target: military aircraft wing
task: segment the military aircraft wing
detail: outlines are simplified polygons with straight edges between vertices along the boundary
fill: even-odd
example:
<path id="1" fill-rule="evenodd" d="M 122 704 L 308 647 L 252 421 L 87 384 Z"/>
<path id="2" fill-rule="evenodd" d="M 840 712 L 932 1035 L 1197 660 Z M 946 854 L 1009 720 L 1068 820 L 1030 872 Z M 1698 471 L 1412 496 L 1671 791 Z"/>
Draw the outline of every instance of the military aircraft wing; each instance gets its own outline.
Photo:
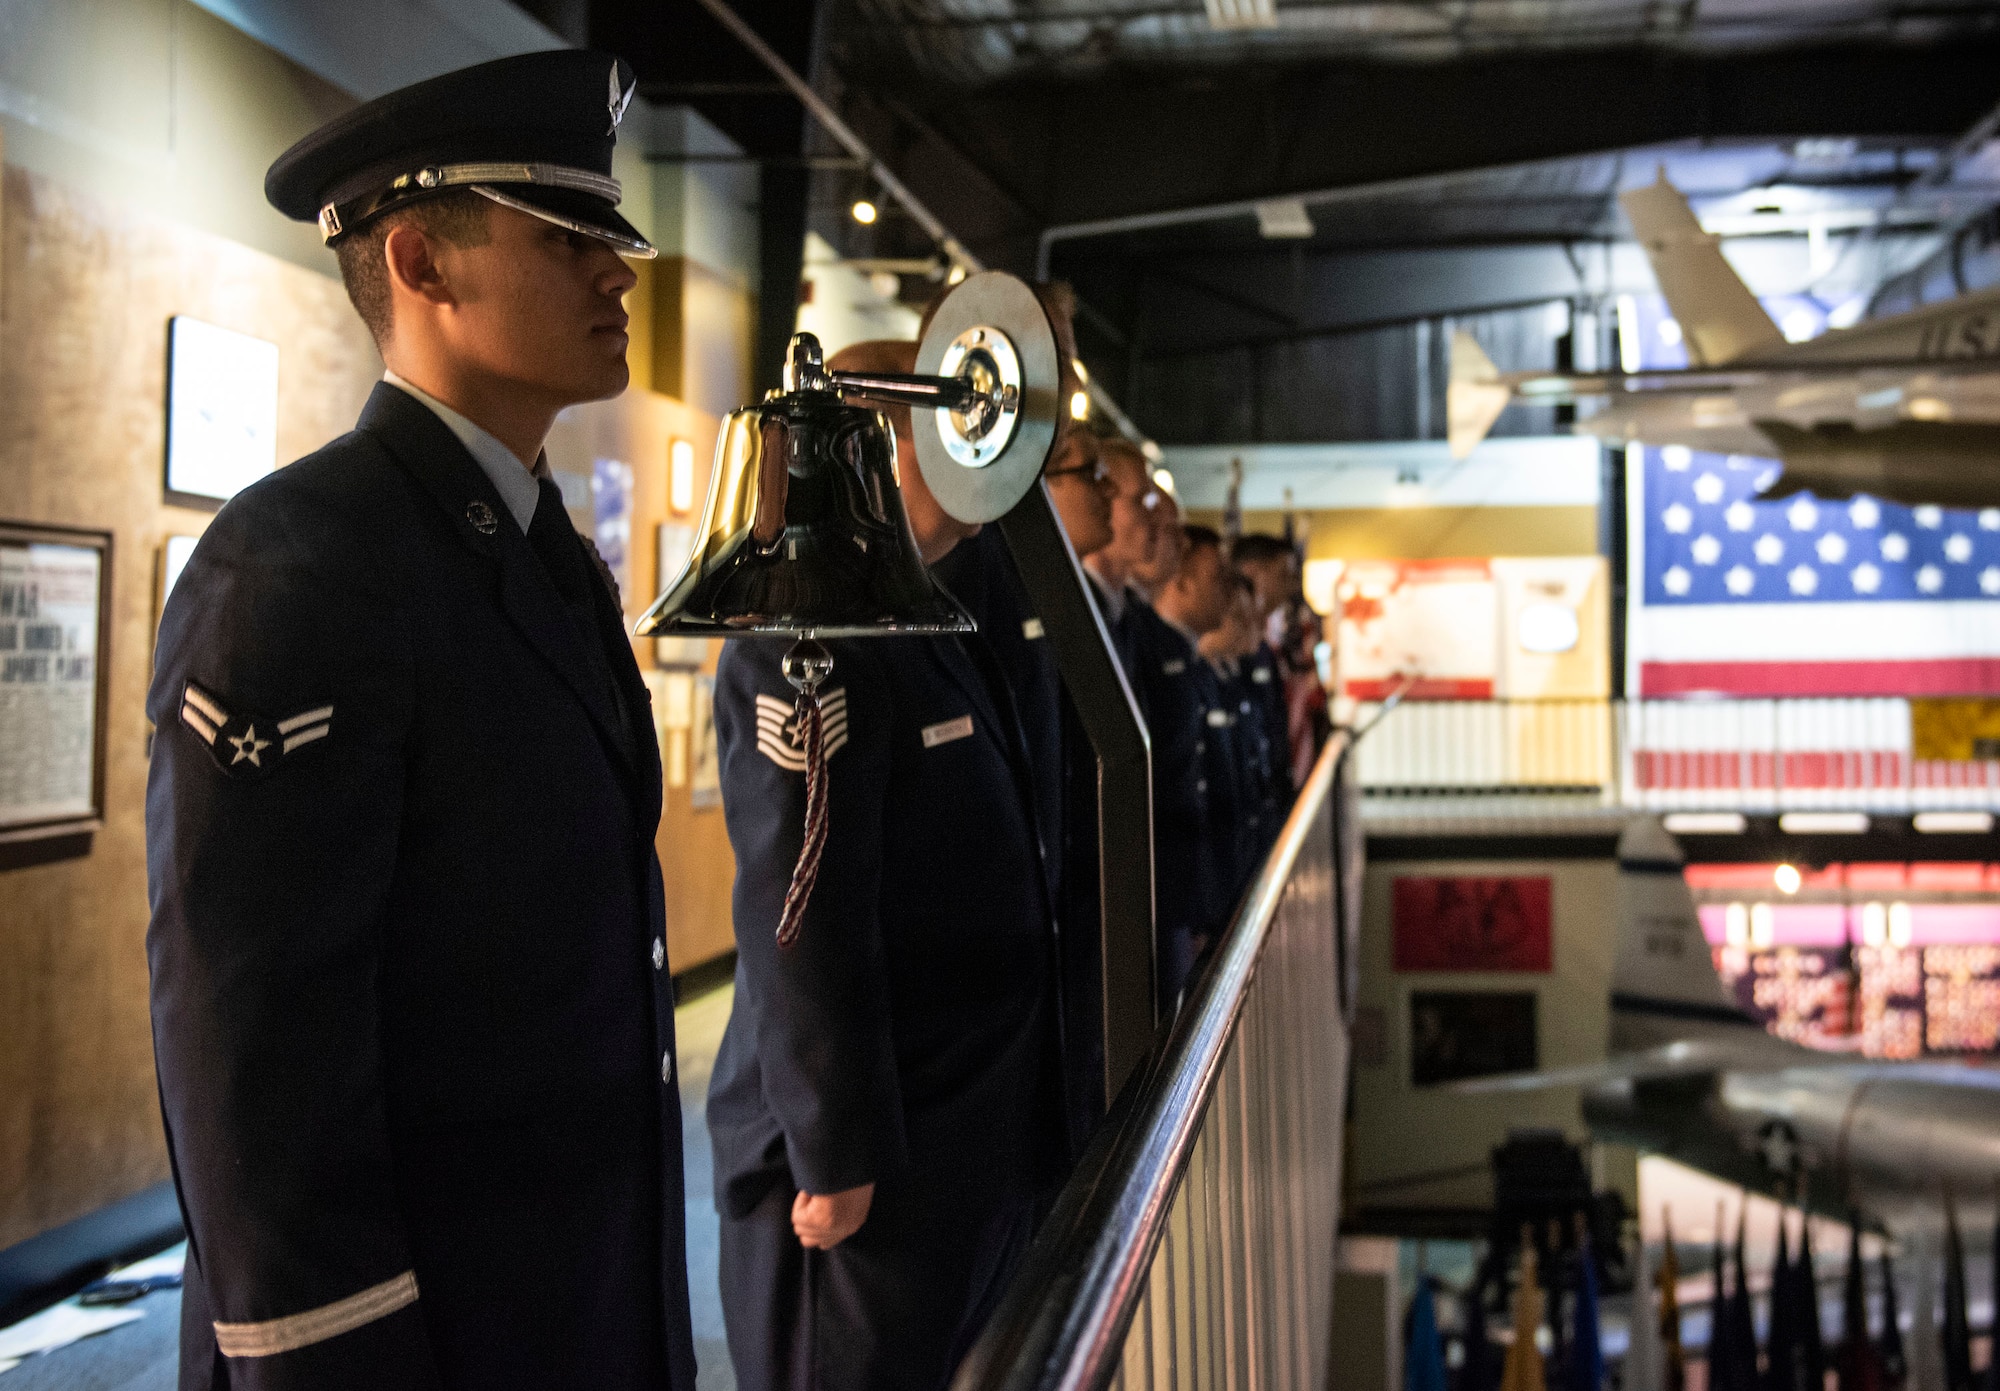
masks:
<path id="1" fill-rule="evenodd" d="M 1607 406 L 1575 427 L 1615 445 L 1644 443 L 1782 459 L 1785 471 L 1770 496 L 1807 490 L 1835 500 L 1861 492 L 1901 502 L 1973 506 L 2000 505 L 2000 402 L 2000 286 L 1826 334 L 1806 342 L 1788 343 L 1690 211 L 1683 196 L 1663 181 L 1620 197 L 1679 327 L 1692 364 L 1688 369 L 1585 373 L 1501 372 L 1468 332 L 1453 335 L 1447 396 L 1448 439 L 1453 457 L 1466 458 L 1513 400 L 1557 405 L 1602 398 Z"/>

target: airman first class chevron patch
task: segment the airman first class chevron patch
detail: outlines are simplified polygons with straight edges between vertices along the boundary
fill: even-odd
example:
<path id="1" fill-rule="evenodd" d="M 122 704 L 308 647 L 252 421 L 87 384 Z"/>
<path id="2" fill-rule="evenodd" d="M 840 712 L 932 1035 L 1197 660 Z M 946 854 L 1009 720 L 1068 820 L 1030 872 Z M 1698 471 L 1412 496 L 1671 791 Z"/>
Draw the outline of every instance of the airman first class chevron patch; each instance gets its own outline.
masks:
<path id="1" fill-rule="evenodd" d="M 330 703 L 314 707 L 280 720 L 257 715 L 232 716 L 218 697 L 190 681 L 185 687 L 180 719 L 207 746 L 219 769 L 236 778 L 262 777 L 300 748 L 329 737 L 334 708 Z"/>

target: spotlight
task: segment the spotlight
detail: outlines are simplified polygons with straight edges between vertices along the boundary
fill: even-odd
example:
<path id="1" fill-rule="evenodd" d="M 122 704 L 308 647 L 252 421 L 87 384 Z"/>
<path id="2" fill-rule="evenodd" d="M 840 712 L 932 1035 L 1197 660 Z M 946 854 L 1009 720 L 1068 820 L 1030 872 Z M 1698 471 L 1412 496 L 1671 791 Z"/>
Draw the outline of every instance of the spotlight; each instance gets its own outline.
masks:
<path id="1" fill-rule="evenodd" d="M 1800 871 L 1788 863 L 1777 865 L 1773 875 L 1775 886 L 1783 893 L 1789 895 L 1795 894 L 1801 889 L 1802 879 Z"/>
<path id="2" fill-rule="evenodd" d="M 1072 364 L 1078 378 L 1087 385 L 1090 380 L 1090 374 L 1080 359 L 1073 359 Z"/>
<path id="3" fill-rule="evenodd" d="M 966 277 L 967 273 L 963 265 L 954 264 L 948 273 L 946 279 L 948 285 L 954 286 L 962 282 Z"/>
<path id="4" fill-rule="evenodd" d="M 1079 390 L 1071 396 L 1069 405 L 1070 415 L 1074 420 L 1083 421 L 1088 419 L 1090 408 L 1090 399 L 1087 391 Z"/>
<path id="5" fill-rule="evenodd" d="M 874 224 L 879 216 L 879 210 L 874 202 L 864 198 L 856 201 L 851 208 L 851 214 L 855 221 L 864 225 Z"/>

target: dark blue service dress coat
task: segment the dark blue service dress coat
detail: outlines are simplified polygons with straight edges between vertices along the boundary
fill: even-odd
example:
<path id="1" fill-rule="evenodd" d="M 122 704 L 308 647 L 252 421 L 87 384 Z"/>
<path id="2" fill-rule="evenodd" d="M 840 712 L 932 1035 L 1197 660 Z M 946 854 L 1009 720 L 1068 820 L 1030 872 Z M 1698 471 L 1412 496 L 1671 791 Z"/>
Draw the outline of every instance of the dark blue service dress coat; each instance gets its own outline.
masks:
<path id="1" fill-rule="evenodd" d="M 1242 669 L 1270 756 L 1269 772 L 1270 789 L 1281 823 L 1293 800 L 1291 776 L 1290 724 L 1283 671 L 1275 651 L 1266 643 L 1260 643 L 1257 649 L 1243 660 Z M 1273 842 L 1281 825 L 1274 825 L 1268 829 Z"/>
<path id="2" fill-rule="evenodd" d="M 734 1008 L 715 1066 L 708 1107 L 722 1226 L 722 1288 L 731 1352 L 741 1388 L 941 1388 L 1023 1247 L 1036 1201 L 1060 1174 L 1062 1142 L 1053 925 L 1037 858 L 1032 789 L 1004 706 L 957 640 L 891 637 L 828 643 L 836 661 L 825 691 L 830 823 L 819 875 L 795 945 L 779 950 L 773 935 L 803 836 L 806 779 L 792 691 L 778 665 L 790 639 L 733 639 L 719 662 L 716 707 L 725 813 L 738 867 L 732 907 L 739 950 Z M 877 1185 L 865 1226 L 831 1251 L 803 1251 L 790 1228 L 795 1192 L 830 1193 Z"/>
<path id="3" fill-rule="evenodd" d="M 536 520 L 552 561 L 520 532 L 488 479 L 436 415 L 394 386 L 377 386 L 355 431 L 238 495 L 209 527 L 166 607 L 148 710 L 157 730 L 148 796 L 152 1003 L 158 1074 L 174 1176 L 191 1240 L 182 1335 L 182 1388 L 360 1388 L 692 1388 L 672 1006 L 655 831 L 662 792 L 646 694 L 607 591 L 551 570 L 588 561 L 560 511 Z"/>
<path id="4" fill-rule="evenodd" d="M 933 576 L 955 596 L 977 623 L 977 632 L 960 639 L 969 656 L 997 668 L 1015 709 L 1022 735 L 1044 869 L 1059 932 L 1065 1090 L 1072 1156 L 1078 1156 L 1105 1109 L 1102 1024 L 1102 956 L 1096 828 L 1098 815 L 1095 753 L 1063 685 L 1051 644 L 998 525 L 988 523 L 977 536 L 961 542 L 932 567 Z"/>
<path id="5" fill-rule="evenodd" d="M 1146 603 L 1132 595 L 1126 605 L 1129 651 L 1151 736 L 1155 816 L 1156 952 L 1162 1009 L 1170 1013 L 1190 978 L 1197 951 L 1224 925 L 1233 902 L 1241 857 L 1237 847 L 1226 712 L 1215 673 L 1192 642 Z"/>

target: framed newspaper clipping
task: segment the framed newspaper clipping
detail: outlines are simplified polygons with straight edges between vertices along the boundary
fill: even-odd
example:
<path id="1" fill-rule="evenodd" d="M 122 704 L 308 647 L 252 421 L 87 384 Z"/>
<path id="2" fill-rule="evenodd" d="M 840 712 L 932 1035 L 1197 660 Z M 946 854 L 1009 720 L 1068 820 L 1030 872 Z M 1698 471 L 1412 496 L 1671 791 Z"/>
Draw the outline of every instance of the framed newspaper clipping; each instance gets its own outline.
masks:
<path id="1" fill-rule="evenodd" d="M 0 522 L 0 843 L 67 835 L 95 828 L 103 816 L 111 541 L 110 533 Z"/>

